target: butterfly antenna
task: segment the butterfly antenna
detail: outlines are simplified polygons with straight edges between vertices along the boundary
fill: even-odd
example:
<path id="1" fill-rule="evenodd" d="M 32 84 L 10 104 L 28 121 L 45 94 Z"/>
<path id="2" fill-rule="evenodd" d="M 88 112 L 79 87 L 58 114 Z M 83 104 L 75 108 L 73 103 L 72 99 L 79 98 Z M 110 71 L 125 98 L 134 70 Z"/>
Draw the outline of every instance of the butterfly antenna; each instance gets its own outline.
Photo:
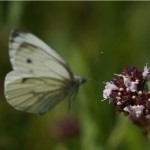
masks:
<path id="1" fill-rule="evenodd" d="M 95 57 L 94 62 L 93 60 L 92 65 L 88 70 L 88 72 L 91 72 L 96 66 L 99 60 L 100 57 L 101 59 L 101 56 L 105 53 L 103 51 L 99 51 L 97 55 Z M 98 82 L 98 78 L 96 77 L 94 77 L 90 78 L 92 77 L 87 77 L 87 80 L 91 80 L 95 82 Z"/>

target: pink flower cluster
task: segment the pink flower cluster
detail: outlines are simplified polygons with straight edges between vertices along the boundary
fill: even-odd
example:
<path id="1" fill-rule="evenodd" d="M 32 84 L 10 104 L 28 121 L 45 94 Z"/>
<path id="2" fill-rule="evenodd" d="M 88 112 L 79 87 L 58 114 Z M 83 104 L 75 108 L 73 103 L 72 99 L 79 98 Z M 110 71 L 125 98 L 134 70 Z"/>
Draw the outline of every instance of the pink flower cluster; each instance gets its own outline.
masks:
<path id="1" fill-rule="evenodd" d="M 118 112 L 123 112 L 126 114 L 134 116 L 137 118 L 143 117 L 143 116 L 148 119 L 150 119 L 150 92 L 146 87 L 147 83 L 150 82 L 149 68 L 145 65 L 143 73 L 142 71 L 140 71 L 134 67 L 132 68 L 125 68 L 122 74 L 115 75 L 116 77 L 110 82 L 106 82 L 105 84 L 105 88 L 103 92 L 104 101 L 106 99 L 107 99 L 115 105 Z"/>

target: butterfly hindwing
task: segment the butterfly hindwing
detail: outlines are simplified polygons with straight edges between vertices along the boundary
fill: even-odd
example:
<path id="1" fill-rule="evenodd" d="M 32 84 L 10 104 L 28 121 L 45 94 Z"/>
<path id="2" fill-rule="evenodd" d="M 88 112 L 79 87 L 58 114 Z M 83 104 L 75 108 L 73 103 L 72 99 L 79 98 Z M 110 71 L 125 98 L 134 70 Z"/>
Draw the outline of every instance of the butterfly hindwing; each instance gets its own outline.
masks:
<path id="1" fill-rule="evenodd" d="M 11 71 L 6 77 L 5 88 L 5 92 L 8 103 L 12 105 L 15 108 L 19 110 L 33 113 L 37 113 L 42 114 L 46 112 L 54 106 L 59 102 L 67 95 L 67 91 L 64 88 L 64 83 L 61 82 L 63 81 L 55 80 L 50 78 L 44 77 L 39 78 L 35 77 L 31 77 L 27 76 L 21 77 L 24 75 L 21 75 L 17 72 Z M 12 78 L 12 82 L 11 80 Z"/>

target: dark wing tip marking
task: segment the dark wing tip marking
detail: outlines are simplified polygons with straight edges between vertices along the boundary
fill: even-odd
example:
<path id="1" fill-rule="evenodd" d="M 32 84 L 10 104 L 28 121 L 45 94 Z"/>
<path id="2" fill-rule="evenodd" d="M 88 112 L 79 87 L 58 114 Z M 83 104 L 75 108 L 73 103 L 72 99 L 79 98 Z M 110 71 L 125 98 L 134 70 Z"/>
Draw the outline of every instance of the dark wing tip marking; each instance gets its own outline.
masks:
<path id="1" fill-rule="evenodd" d="M 26 33 L 26 32 L 20 29 L 13 29 L 11 32 L 9 40 L 11 44 L 12 43 L 13 43 L 15 38 L 21 34 L 22 33 Z"/>
<path id="2" fill-rule="evenodd" d="M 13 31 L 12 29 L 11 36 L 13 38 L 14 38 L 18 36 L 19 36 L 20 33 L 26 33 L 26 32 L 20 29 L 14 29 Z"/>

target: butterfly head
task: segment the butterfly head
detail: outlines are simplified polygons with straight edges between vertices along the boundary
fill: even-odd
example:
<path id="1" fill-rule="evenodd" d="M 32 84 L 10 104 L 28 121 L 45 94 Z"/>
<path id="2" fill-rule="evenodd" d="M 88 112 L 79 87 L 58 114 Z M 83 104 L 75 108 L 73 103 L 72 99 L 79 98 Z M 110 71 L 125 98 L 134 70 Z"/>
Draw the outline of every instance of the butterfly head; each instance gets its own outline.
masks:
<path id="1" fill-rule="evenodd" d="M 85 83 L 87 80 L 86 78 L 79 76 L 75 76 L 75 83 L 78 85 Z"/>

